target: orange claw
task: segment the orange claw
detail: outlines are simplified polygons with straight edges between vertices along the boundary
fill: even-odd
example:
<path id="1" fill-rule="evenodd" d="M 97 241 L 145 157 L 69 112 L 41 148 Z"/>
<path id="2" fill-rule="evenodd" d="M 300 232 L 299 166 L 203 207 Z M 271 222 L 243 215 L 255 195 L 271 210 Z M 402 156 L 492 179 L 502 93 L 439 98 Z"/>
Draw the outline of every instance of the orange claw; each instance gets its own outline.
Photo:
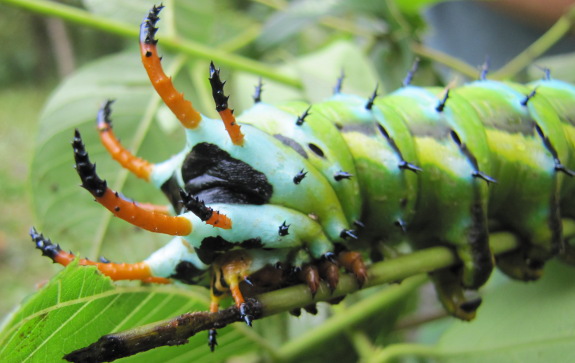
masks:
<path id="1" fill-rule="evenodd" d="M 157 93 L 180 121 L 183 126 L 189 129 L 197 127 L 202 118 L 199 112 L 195 110 L 191 102 L 184 99 L 183 94 L 176 90 L 170 78 L 164 72 L 161 65 L 161 61 L 157 54 L 156 40 L 154 39 L 154 35 L 157 30 L 155 25 L 159 18 L 158 15 L 163 6 L 157 7 L 154 6 L 142 24 L 140 30 L 140 41 L 141 59 L 149 78 Z"/>
<path id="2" fill-rule="evenodd" d="M 141 158 L 135 156 L 122 146 L 118 139 L 115 136 L 112 129 L 112 125 L 109 116 L 111 112 L 110 106 L 113 101 L 107 101 L 98 113 L 97 126 L 102 144 L 103 144 L 110 154 L 118 163 L 138 177 L 147 181 L 148 181 L 153 168 L 153 164 Z"/>

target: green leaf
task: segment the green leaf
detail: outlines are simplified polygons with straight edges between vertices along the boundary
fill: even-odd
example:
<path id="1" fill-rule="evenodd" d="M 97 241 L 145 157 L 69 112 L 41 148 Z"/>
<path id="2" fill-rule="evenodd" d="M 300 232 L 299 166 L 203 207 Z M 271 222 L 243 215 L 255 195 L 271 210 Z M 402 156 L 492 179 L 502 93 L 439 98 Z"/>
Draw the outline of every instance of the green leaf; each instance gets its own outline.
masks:
<path id="1" fill-rule="evenodd" d="M 569 361 L 575 349 L 575 311 L 573 303 L 575 299 L 575 286 L 573 282 L 573 268 L 555 262 L 546 265 L 544 277 L 535 283 L 519 283 L 513 280 L 499 285 L 483 294 L 483 302 L 477 318 L 471 323 L 455 322 L 438 343 L 436 360 L 443 362 L 552 362 Z"/>
<path id="2" fill-rule="evenodd" d="M 102 335 L 115 332 L 169 318 L 185 312 L 207 310 L 209 305 L 207 290 L 198 288 L 181 289 L 172 287 L 166 288 L 136 287 L 115 287 L 109 278 L 101 276 L 94 267 L 80 267 L 74 263 L 57 275 L 39 292 L 27 300 L 22 306 L 20 310 L 7 320 L 0 335 L 0 362 L 15 362 L 45 360 L 56 361 L 65 354 L 88 345 L 96 340 Z M 253 342 L 243 333 L 244 327 L 238 323 L 218 331 L 218 339 L 223 348 L 211 354 L 207 346 L 207 335 L 200 334 L 191 338 L 188 344 L 177 347 L 165 347 L 140 354 L 137 358 L 151 361 L 161 356 L 162 360 L 171 359 L 175 361 L 199 361 L 207 356 L 212 360 L 222 360 L 227 356 L 239 354 L 255 349 Z"/>

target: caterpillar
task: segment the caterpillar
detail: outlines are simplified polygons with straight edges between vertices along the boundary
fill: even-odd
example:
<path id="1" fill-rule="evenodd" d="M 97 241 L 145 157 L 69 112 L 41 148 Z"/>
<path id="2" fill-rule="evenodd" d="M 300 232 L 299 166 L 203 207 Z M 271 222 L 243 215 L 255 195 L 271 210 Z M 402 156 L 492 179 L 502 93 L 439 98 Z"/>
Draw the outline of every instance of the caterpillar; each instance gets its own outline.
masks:
<path id="1" fill-rule="evenodd" d="M 453 248 L 460 260 L 458 268 L 432 273 L 439 298 L 450 313 L 464 320 L 473 319 L 481 299 L 468 299 L 464 292 L 482 287 L 496 263 L 508 275 L 525 281 L 539 278 L 545 262 L 566 249 L 561 230 L 561 218 L 574 218 L 574 129 L 571 105 L 575 92 L 574 86 L 547 78 L 526 86 L 483 79 L 453 90 L 412 87 L 407 80 L 403 88 L 387 96 L 379 98 L 376 92 L 368 99 L 341 93 L 340 81 L 331 100 L 312 105 L 295 102 L 274 106 L 264 103 L 258 86 L 253 107 L 236 117 L 229 107 L 217 67 L 210 65 L 210 80 L 215 106 L 225 126 L 200 114 L 175 88 L 162 69 L 154 35 L 162 6 L 153 8 L 140 28 L 141 58 L 154 88 L 186 129 L 186 148 L 163 163 L 153 164 L 126 151 L 112 132 L 111 102 L 106 102 L 97 116 L 97 128 L 102 142 L 114 159 L 137 176 L 154 184 L 165 193 L 175 214 L 171 216 L 165 207 L 133 202 L 108 187 L 89 158 L 79 130 L 74 133 L 73 145 L 76 167 L 84 188 L 114 215 L 146 230 L 175 236 L 171 242 L 140 263 L 124 264 L 80 260 L 81 264 L 96 265 L 101 272 L 115 280 L 129 279 L 155 283 L 175 281 L 211 286 L 211 312 L 217 312 L 222 297 L 229 293 L 249 326 L 254 318 L 242 290 L 247 284 L 265 291 L 304 281 L 313 295 L 323 279 L 332 289 L 337 287 L 340 267 L 352 273 L 360 286 L 369 278 L 365 263 L 381 258 L 380 243 L 393 244 L 407 240 L 415 250 L 441 244 Z M 494 259 L 487 242 L 490 230 L 509 230 L 521 237 L 521 248 Z M 75 258 L 32 228 L 31 235 L 38 248 L 55 262 L 66 265 Z M 216 348 L 216 330 L 209 331 L 209 348 Z"/>

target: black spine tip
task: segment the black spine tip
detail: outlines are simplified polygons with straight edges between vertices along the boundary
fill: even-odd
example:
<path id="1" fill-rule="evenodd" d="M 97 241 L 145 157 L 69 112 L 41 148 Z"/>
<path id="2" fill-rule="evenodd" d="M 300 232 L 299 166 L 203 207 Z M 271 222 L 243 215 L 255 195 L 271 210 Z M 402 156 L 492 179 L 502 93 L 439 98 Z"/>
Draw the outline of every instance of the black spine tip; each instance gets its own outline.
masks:
<path id="1" fill-rule="evenodd" d="M 536 89 L 535 89 L 532 91 L 521 101 L 521 105 L 526 107 L 530 99 L 534 97 L 536 93 Z"/>
<path id="2" fill-rule="evenodd" d="M 73 142 L 72 143 L 76 165 L 76 170 L 82 182 L 82 186 L 90 192 L 93 196 L 98 197 L 103 196 L 107 189 L 107 183 L 96 174 L 96 165 L 91 163 L 88 154 L 85 149 L 79 130 L 75 129 Z"/>
<path id="3" fill-rule="evenodd" d="M 217 343 L 217 330 L 215 329 L 210 329 L 208 335 L 208 345 L 210 348 L 211 352 L 214 352 L 215 348 L 218 344 Z"/>
<path id="4" fill-rule="evenodd" d="M 303 171 L 305 170 L 303 168 L 299 173 L 294 176 L 293 181 L 296 185 L 300 184 L 302 180 L 306 177 L 307 173 L 307 172 Z"/>
<path id="5" fill-rule="evenodd" d="M 379 85 L 377 84 L 374 91 L 371 96 L 368 100 L 365 106 L 365 107 L 367 110 L 371 110 L 374 104 L 374 102 L 376 98 L 378 95 L 378 89 Z"/>
<path id="6" fill-rule="evenodd" d="M 250 314 L 248 305 L 244 303 L 240 305 L 240 317 L 244 320 L 247 325 L 251 327 L 252 325 L 253 316 Z"/>
<path id="7" fill-rule="evenodd" d="M 285 220 L 279 227 L 278 232 L 279 236 L 285 236 L 289 234 L 289 229 L 290 225 L 287 225 Z"/>
<path id="8" fill-rule="evenodd" d="M 210 62 L 210 68 L 209 66 L 210 74 L 209 80 L 212 89 L 212 93 L 214 101 L 216 106 L 216 110 L 219 112 L 226 110 L 228 107 L 228 102 L 229 96 L 224 96 L 224 88 L 225 82 L 222 82 L 220 78 L 220 69 L 216 68 L 213 62 Z"/>
<path id="9" fill-rule="evenodd" d="M 214 211 L 210 208 L 205 205 L 205 203 L 198 198 L 191 195 L 186 192 L 182 189 L 180 189 L 180 195 L 182 199 L 182 202 L 185 208 L 195 214 L 199 218 L 203 221 L 206 221 L 212 217 Z"/>
<path id="10" fill-rule="evenodd" d="M 144 20 L 141 25 L 140 30 L 140 42 L 142 43 L 156 45 L 157 41 L 154 37 L 158 29 L 155 26 L 159 18 L 159 14 L 164 7 L 162 4 L 158 6 L 153 6 Z"/>
<path id="11" fill-rule="evenodd" d="M 359 220 L 355 220 L 353 223 L 355 226 L 361 229 L 364 229 L 365 228 L 365 224 Z"/>
<path id="12" fill-rule="evenodd" d="M 451 90 L 447 89 L 442 100 L 440 100 L 438 104 L 435 109 L 436 109 L 437 112 L 443 112 L 444 109 L 447 101 L 449 97 L 449 93 L 450 91 Z"/>
<path id="13" fill-rule="evenodd" d="M 488 184 L 493 183 L 497 183 L 497 180 L 481 171 L 477 170 L 472 173 L 472 177 L 481 179 L 487 182 Z"/>
<path id="14" fill-rule="evenodd" d="M 481 67 L 479 78 L 479 80 L 483 81 L 487 79 L 487 75 L 489 71 L 490 65 L 490 58 L 488 57 L 486 57 L 484 62 L 482 66 Z"/>
<path id="15" fill-rule="evenodd" d="M 46 238 L 41 234 L 37 232 L 37 230 L 33 227 L 30 228 L 29 234 L 36 246 L 36 248 L 42 251 L 42 255 L 48 257 L 54 261 L 55 258 L 61 250 L 60 246 L 57 244 L 53 244 L 50 239 Z"/>
<path id="16" fill-rule="evenodd" d="M 114 100 L 107 100 L 99 110 L 98 112 L 97 119 L 97 124 L 100 132 L 101 131 L 107 131 L 112 128 L 112 122 L 110 117 L 111 113 L 111 105 L 116 101 Z"/>
<path id="17" fill-rule="evenodd" d="M 405 233 L 407 230 L 407 226 L 405 222 L 400 218 L 399 218 L 393 223 L 398 227 Z"/>
<path id="18" fill-rule="evenodd" d="M 343 171 L 339 171 L 334 174 L 334 178 L 336 181 L 340 181 L 346 179 L 350 179 L 353 175 L 347 172 Z"/>
<path id="19" fill-rule="evenodd" d="M 415 58 L 411 68 L 408 72 L 402 83 L 402 86 L 405 87 L 409 86 L 411 83 L 415 74 L 417 71 L 419 64 L 420 60 L 419 58 Z"/>
<path id="20" fill-rule="evenodd" d="M 343 81 L 345 77 L 345 72 L 344 74 L 343 68 L 340 73 L 340 75 L 337 79 L 336 84 L 333 89 L 333 94 L 335 95 L 341 93 L 342 85 L 343 85 Z"/>
<path id="21" fill-rule="evenodd" d="M 260 76 L 258 83 L 255 87 L 254 95 L 253 96 L 254 103 L 260 103 L 262 100 L 261 95 L 262 97 L 263 85 L 262 79 Z"/>
<path id="22" fill-rule="evenodd" d="M 404 160 L 401 160 L 398 165 L 398 166 L 400 169 L 409 170 L 415 172 L 421 172 L 422 170 L 423 169 L 415 165 Z"/>
<path id="23" fill-rule="evenodd" d="M 310 113 L 311 105 L 301 114 L 303 115 L 298 116 L 297 120 L 296 121 L 296 125 L 299 126 L 303 125 L 304 122 L 306 117 L 311 114 Z"/>
<path id="24" fill-rule="evenodd" d="M 334 252 L 326 252 L 326 253 L 322 255 L 321 260 L 328 261 L 332 263 L 337 264 L 337 261 L 336 256 Z"/>
<path id="25" fill-rule="evenodd" d="M 356 236 L 356 231 L 352 230 L 345 229 L 341 231 L 340 236 L 341 238 L 346 239 L 358 239 L 357 234 Z"/>

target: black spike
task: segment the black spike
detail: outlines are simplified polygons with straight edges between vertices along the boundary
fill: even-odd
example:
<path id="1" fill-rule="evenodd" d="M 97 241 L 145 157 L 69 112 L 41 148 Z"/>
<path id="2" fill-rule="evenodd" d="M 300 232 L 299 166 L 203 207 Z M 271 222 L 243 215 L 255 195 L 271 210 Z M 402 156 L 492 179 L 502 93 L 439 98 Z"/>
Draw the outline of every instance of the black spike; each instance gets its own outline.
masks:
<path id="1" fill-rule="evenodd" d="M 483 64 L 480 69 L 480 71 L 479 80 L 483 80 L 482 81 L 487 79 L 487 74 L 489 70 L 490 64 L 490 59 L 487 55 Z"/>
<path id="2" fill-rule="evenodd" d="M 263 89 L 263 86 L 262 79 L 260 76 L 258 83 L 255 87 L 255 89 L 253 97 L 254 103 L 259 103 L 262 101 L 261 97 Z"/>
<path id="3" fill-rule="evenodd" d="M 347 172 L 343 171 L 340 170 L 334 174 L 334 178 L 336 181 L 340 181 L 344 179 L 350 179 L 353 175 Z"/>
<path id="4" fill-rule="evenodd" d="M 346 239 L 350 239 L 348 238 L 354 239 L 358 239 L 357 234 L 356 236 L 356 231 L 352 230 L 345 229 L 341 231 L 340 236 L 341 238 Z"/>
<path id="5" fill-rule="evenodd" d="M 406 225 L 405 221 L 404 221 L 400 218 L 399 218 L 393 223 L 397 226 L 405 233 L 406 231 Z"/>
<path id="6" fill-rule="evenodd" d="M 375 100 L 378 95 L 378 85 L 377 83 L 375 89 L 373 93 L 366 104 L 365 107 L 367 110 L 371 110 L 373 106 Z"/>
<path id="7" fill-rule="evenodd" d="M 158 6 L 154 6 L 149 12 L 147 16 L 142 23 L 140 29 L 140 42 L 147 44 L 153 44 L 153 45 L 157 44 L 157 40 L 153 38 L 158 29 L 154 27 L 159 19 L 159 15 L 160 11 L 165 7 L 162 5 Z"/>
<path id="8" fill-rule="evenodd" d="M 85 149 L 79 130 L 75 128 L 74 138 L 72 143 L 76 165 L 76 170 L 82 181 L 82 186 L 90 192 L 94 197 L 99 197 L 103 196 L 107 189 L 107 184 L 105 180 L 100 179 L 96 172 L 96 165 L 91 163 L 88 154 Z"/>
<path id="9" fill-rule="evenodd" d="M 279 227 L 279 228 L 278 232 L 279 236 L 285 236 L 289 234 L 289 232 L 288 230 L 291 225 L 287 225 L 285 220 Z"/>
<path id="10" fill-rule="evenodd" d="M 364 229 L 365 228 L 365 224 L 362 222 L 358 220 L 355 220 L 354 222 L 353 220 L 353 224 L 357 227 L 361 229 Z"/>
<path id="11" fill-rule="evenodd" d="M 198 198 L 193 196 L 182 189 L 180 189 L 180 195 L 182 199 L 182 202 L 185 208 L 195 214 L 199 218 L 203 221 L 206 221 L 212 217 L 214 211 L 210 208 L 205 205 L 205 203 Z"/>
<path id="12" fill-rule="evenodd" d="M 112 262 L 103 256 L 100 256 L 99 259 L 100 262 L 105 263 L 110 263 Z"/>
<path id="13" fill-rule="evenodd" d="M 336 84 L 333 89 L 333 93 L 334 95 L 337 94 L 341 93 L 341 92 L 343 81 L 345 77 L 344 70 L 342 69 L 340 73 L 340 75 L 337 79 Z"/>
<path id="14" fill-rule="evenodd" d="M 491 183 L 497 183 L 497 180 L 481 171 L 477 170 L 472 173 L 472 175 L 473 177 L 478 178 L 485 180 L 488 184 Z"/>
<path id="15" fill-rule="evenodd" d="M 222 82 L 219 75 L 220 73 L 220 69 L 216 68 L 213 62 L 210 62 L 210 75 L 209 80 L 211 85 L 213 98 L 216 105 L 216 110 L 219 112 L 226 110 L 228 107 L 228 102 L 229 96 L 224 96 L 224 86 L 226 82 Z"/>
<path id="16" fill-rule="evenodd" d="M 326 253 L 322 255 L 321 260 L 323 260 L 328 261 L 332 263 L 337 264 L 337 260 L 335 254 L 336 253 L 330 252 L 326 252 Z"/>
<path id="17" fill-rule="evenodd" d="M 442 112 L 444 109 L 446 104 L 447 98 L 448 100 L 450 90 L 448 89 L 447 89 L 443 98 L 438 104 L 435 109 L 436 109 L 437 112 Z"/>
<path id="18" fill-rule="evenodd" d="M 96 120 L 98 127 L 100 131 L 107 131 L 112 128 L 112 122 L 110 118 L 111 112 L 111 105 L 116 101 L 112 100 L 107 100 L 104 104 L 99 110 L 97 116 L 97 120 Z"/>
<path id="19" fill-rule="evenodd" d="M 536 93 L 536 88 L 528 94 L 521 102 L 522 107 L 523 106 L 526 106 L 530 99 L 534 97 Z"/>
<path id="20" fill-rule="evenodd" d="M 46 238 L 41 234 L 39 234 L 35 228 L 31 227 L 29 234 L 36 246 L 36 248 L 42 251 L 42 255 L 48 257 L 54 261 L 55 258 L 61 250 L 60 246 L 57 244 L 53 244 L 50 239 Z"/>
<path id="21" fill-rule="evenodd" d="M 398 165 L 399 168 L 402 169 L 409 170 L 415 172 L 421 172 L 422 170 L 423 169 L 415 165 L 404 160 L 401 160 Z"/>
<path id="22" fill-rule="evenodd" d="M 418 57 L 416 57 L 411 68 L 408 72 L 402 83 L 402 86 L 405 87 L 411 84 L 411 83 L 416 72 L 417 71 L 420 60 Z"/>
<path id="23" fill-rule="evenodd" d="M 303 125 L 304 122 L 306 117 L 310 114 L 309 112 L 311 108 L 311 104 L 303 113 L 302 115 L 298 116 L 297 120 L 296 121 L 296 125 L 299 126 Z"/>
<path id="24" fill-rule="evenodd" d="M 217 330 L 215 329 L 210 329 L 208 335 L 208 345 L 210 348 L 211 352 L 214 352 L 216 346 L 218 345 L 217 340 Z"/>
<path id="25" fill-rule="evenodd" d="M 247 325 L 251 327 L 252 325 L 253 316 L 250 314 L 248 305 L 244 303 L 243 302 L 240 306 L 240 317 L 245 321 Z"/>
<path id="26" fill-rule="evenodd" d="M 295 185 L 300 184 L 300 182 L 304 179 L 307 174 L 308 173 L 303 171 L 305 170 L 303 168 L 299 173 L 294 176 L 293 181 Z"/>
<path id="27" fill-rule="evenodd" d="M 571 170 L 566 167 L 557 159 L 555 159 L 555 170 L 561 172 L 562 172 L 571 177 L 575 176 L 575 171 Z"/>

